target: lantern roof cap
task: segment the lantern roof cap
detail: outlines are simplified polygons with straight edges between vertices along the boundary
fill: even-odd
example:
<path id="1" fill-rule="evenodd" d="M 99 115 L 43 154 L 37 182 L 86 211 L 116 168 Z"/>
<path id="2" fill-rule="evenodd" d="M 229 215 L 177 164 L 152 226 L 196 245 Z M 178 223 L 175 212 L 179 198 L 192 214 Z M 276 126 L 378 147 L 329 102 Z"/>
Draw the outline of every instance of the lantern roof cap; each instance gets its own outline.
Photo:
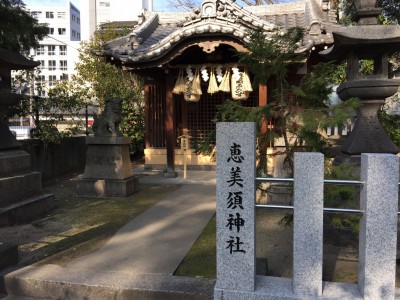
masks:
<path id="1" fill-rule="evenodd" d="M 31 60 L 20 54 L 3 48 L 0 48 L 0 68 L 6 68 L 12 70 L 32 69 L 40 65 L 40 62 L 35 61 Z"/>
<path id="2" fill-rule="evenodd" d="M 337 31 L 333 32 L 334 42 L 333 46 L 332 46 L 326 50 L 320 52 L 320 54 L 328 59 L 333 60 L 344 59 L 350 51 L 354 51 L 360 54 L 364 53 L 369 54 L 381 54 L 385 53 L 389 55 L 399 50 L 400 48 L 400 26 L 396 25 L 365 25 L 361 26 L 354 26 L 342 28 Z"/>

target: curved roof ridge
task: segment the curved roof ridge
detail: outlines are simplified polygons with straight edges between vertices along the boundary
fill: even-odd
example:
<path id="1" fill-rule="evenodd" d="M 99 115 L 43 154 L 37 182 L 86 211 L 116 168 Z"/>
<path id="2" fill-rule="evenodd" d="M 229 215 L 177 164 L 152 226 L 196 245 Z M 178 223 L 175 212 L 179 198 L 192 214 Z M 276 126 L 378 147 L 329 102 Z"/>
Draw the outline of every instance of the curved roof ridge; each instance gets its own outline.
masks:
<path id="1" fill-rule="evenodd" d="M 306 4 L 307 0 L 302 0 L 298 1 L 285 3 L 281 3 L 269 5 L 257 5 L 245 7 L 245 9 L 259 16 L 260 16 L 273 13 L 276 14 L 283 14 L 300 12 L 304 12 L 304 8 Z"/>
<path id="2" fill-rule="evenodd" d="M 129 36 L 129 41 L 135 45 L 136 45 L 140 44 L 150 36 L 155 30 L 159 24 L 159 18 L 157 13 L 151 13 L 146 19 L 139 27 L 132 31 L 132 32 Z"/>
<path id="3" fill-rule="evenodd" d="M 331 22 L 328 16 L 330 8 L 320 6 L 328 0 L 301 0 L 297 2 L 269 5 L 242 7 L 233 0 L 204 0 L 199 8 L 195 8 L 192 12 L 178 13 L 153 13 L 135 30 L 129 35 L 106 43 L 106 49 L 102 54 L 128 65 L 144 66 L 148 62 L 157 63 L 163 60 L 180 44 L 185 45 L 191 42 L 190 37 L 194 40 L 201 38 L 209 38 L 213 39 L 223 36 L 230 40 L 235 40 L 242 45 L 248 42 L 248 30 L 260 29 L 267 34 L 279 25 L 284 30 L 296 26 L 300 26 L 306 30 L 302 50 L 305 51 L 314 45 L 333 44 L 332 31 L 338 25 Z"/>
<path id="4" fill-rule="evenodd" d="M 315 1 L 317 0 L 307 0 L 306 9 L 307 7 L 306 11 L 307 21 L 308 21 L 310 26 L 313 24 L 317 23 L 320 24 L 325 20 L 325 16 L 320 5 Z"/>
<path id="5" fill-rule="evenodd" d="M 258 28 L 266 30 L 271 30 L 275 25 L 263 19 L 244 8 L 240 6 L 231 0 L 205 0 L 201 5 L 201 7 L 193 9 L 193 12 L 188 16 L 184 22 L 181 22 L 181 26 L 183 27 L 192 25 L 193 23 L 197 23 L 201 22 L 206 19 L 218 19 L 226 22 L 233 23 L 238 22 L 243 23 L 247 23 L 248 27 L 253 29 Z"/>
<path id="6" fill-rule="evenodd" d="M 248 27 L 247 27 L 240 23 L 229 24 L 218 19 L 214 19 L 205 21 L 194 23 L 184 27 L 180 30 L 176 31 L 164 38 L 156 44 L 151 45 L 147 47 L 143 48 L 135 53 L 144 53 L 144 55 L 133 58 L 131 61 L 137 61 L 145 59 L 149 59 L 157 55 L 159 55 L 164 51 L 188 37 L 195 35 L 204 34 L 223 34 L 232 36 L 244 41 L 248 41 L 247 34 Z M 133 51 L 128 51 L 128 55 L 131 55 L 136 51 L 132 50 Z"/>

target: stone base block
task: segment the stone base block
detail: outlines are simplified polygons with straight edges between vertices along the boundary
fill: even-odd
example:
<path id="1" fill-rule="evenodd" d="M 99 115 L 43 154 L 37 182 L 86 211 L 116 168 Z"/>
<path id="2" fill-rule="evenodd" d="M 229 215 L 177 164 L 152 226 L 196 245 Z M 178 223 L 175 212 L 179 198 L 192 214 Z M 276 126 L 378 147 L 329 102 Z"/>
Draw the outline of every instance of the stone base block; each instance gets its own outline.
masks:
<path id="1" fill-rule="evenodd" d="M 78 195 L 82 196 L 101 197 L 126 197 L 132 194 L 138 190 L 138 177 L 132 176 L 125 179 L 105 179 L 85 178 L 81 178 L 76 181 L 77 191 Z"/>
<path id="2" fill-rule="evenodd" d="M 164 173 L 164 177 L 167 178 L 176 178 L 178 177 L 178 173 L 174 171 L 168 171 Z"/>
<path id="3" fill-rule="evenodd" d="M 20 150 L 11 150 L 7 151 L 0 151 L 0 176 L 3 177 L 21 173 L 27 171 L 30 167 L 30 155 L 26 151 Z"/>
<path id="4" fill-rule="evenodd" d="M 47 214 L 54 206 L 53 199 L 55 197 L 51 194 L 44 194 L 35 196 L 8 206 L 0 208 L 0 227 L 10 226 L 16 224 L 28 222 L 40 216 Z"/>
<path id="5" fill-rule="evenodd" d="M 37 172 L 28 172 L 26 173 L 8 177 L 0 178 L 0 189 L 1 193 L 0 200 L 0 207 L 4 207 L 24 200 L 32 195 L 36 195 L 41 194 L 42 190 L 41 173 Z"/>
<path id="6" fill-rule="evenodd" d="M 6 268 L 17 264 L 19 260 L 18 253 L 18 246 L 13 244 L 4 244 L 0 243 L 0 270 L 2 270 Z"/>
<path id="7" fill-rule="evenodd" d="M 88 179 L 100 177 L 109 180 L 123 180 L 132 176 L 133 176 L 132 166 L 129 155 L 129 144 L 88 144 L 88 149 L 86 155 L 86 163 L 83 177 Z M 99 140 L 101 138 L 95 138 L 95 140 Z M 105 138 L 103 139 L 107 140 L 109 139 Z"/>

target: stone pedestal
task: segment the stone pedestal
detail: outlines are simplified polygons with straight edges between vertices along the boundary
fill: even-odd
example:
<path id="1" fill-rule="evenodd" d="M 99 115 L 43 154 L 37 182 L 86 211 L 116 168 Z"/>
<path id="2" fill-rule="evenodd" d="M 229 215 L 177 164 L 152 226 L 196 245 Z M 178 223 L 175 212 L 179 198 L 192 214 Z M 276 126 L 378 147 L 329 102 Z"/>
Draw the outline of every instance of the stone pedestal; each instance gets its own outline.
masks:
<path id="1" fill-rule="evenodd" d="M 46 214 L 49 210 L 53 208 L 53 195 L 49 194 L 43 194 L 42 190 L 41 173 L 30 170 L 30 155 L 24 151 L 19 149 L 0 151 L 0 226 L 8 226 L 23 222 L 27 222 L 39 216 Z"/>
<path id="2" fill-rule="evenodd" d="M 84 196 L 107 197 L 126 197 L 137 191 L 138 183 L 138 179 L 134 177 L 131 163 L 129 155 L 129 145 L 131 142 L 130 138 L 119 136 L 109 136 L 93 137 L 91 136 L 86 138 L 86 143 L 88 146 L 86 157 L 86 164 L 84 173 L 77 182 L 77 190 L 78 194 Z"/>

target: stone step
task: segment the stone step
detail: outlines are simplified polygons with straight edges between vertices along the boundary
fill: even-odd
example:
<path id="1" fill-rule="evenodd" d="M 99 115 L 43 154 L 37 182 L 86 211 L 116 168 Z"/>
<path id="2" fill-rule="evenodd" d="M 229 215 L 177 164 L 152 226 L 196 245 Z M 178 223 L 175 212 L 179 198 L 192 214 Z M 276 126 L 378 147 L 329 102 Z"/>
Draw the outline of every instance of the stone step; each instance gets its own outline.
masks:
<path id="1" fill-rule="evenodd" d="M 18 246 L 15 244 L 9 244 L 0 242 L 0 270 L 2 270 L 6 268 L 17 264 L 19 259 L 18 254 Z"/>
<path id="2" fill-rule="evenodd" d="M 51 210 L 54 206 L 53 198 L 55 197 L 51 194 L 40 194 L 42 195 L 37 195 L 10 205 L 0 208 L 0 227 L 10 226 L 16 224 L 28 222 L 36 218 L 44 215 Z"/>
<path id="3" fill-rule="evenodd" d="M 0 151 L 0 177 L 3 177 L 27 171 L 30 167 L 30 155 L 26 151 L 18 149 L 16 150 Z"/>
<path id="4" fill-rule="evenodd" d="M 12 204 L 25 199 L 31 195 L 36 195 L 41 194 L 42 190 L 42 186 L 41 173 L 32 171 L 30 171 L 25 173 L 14 176 L 0 178 L 0 189 L 1 193 L 0 202 L 0 206 L 1 208 Z"/>
<path id="5" fill-rule="evenodd" d="M 29 266 L 11 273 L 4 276 L 5 287 L 10 298 L 8 299 L 21 299 L 11 297 L 29 297 L 43 299 L 112 299 L 171 300 L 209 300 L 213 298 L 213 293 L 215 280 L 195 278 L 182 277 L 160 274 L 136 274 L 131 272 L 121 271 L 104 271 L 84 270 L 65 268 L 55 265 L 45 265 L 39 267 Z"/>
<path id="6" fill-rule="evenodd" d="M 52 299 L 36 298 L 24 296 L 13 296 L 15 295 L 6 296 L 2 298 L 1 299 L 1 295 L 0 294 L 0 299 L 3 300 L 50 300 Z"/>

